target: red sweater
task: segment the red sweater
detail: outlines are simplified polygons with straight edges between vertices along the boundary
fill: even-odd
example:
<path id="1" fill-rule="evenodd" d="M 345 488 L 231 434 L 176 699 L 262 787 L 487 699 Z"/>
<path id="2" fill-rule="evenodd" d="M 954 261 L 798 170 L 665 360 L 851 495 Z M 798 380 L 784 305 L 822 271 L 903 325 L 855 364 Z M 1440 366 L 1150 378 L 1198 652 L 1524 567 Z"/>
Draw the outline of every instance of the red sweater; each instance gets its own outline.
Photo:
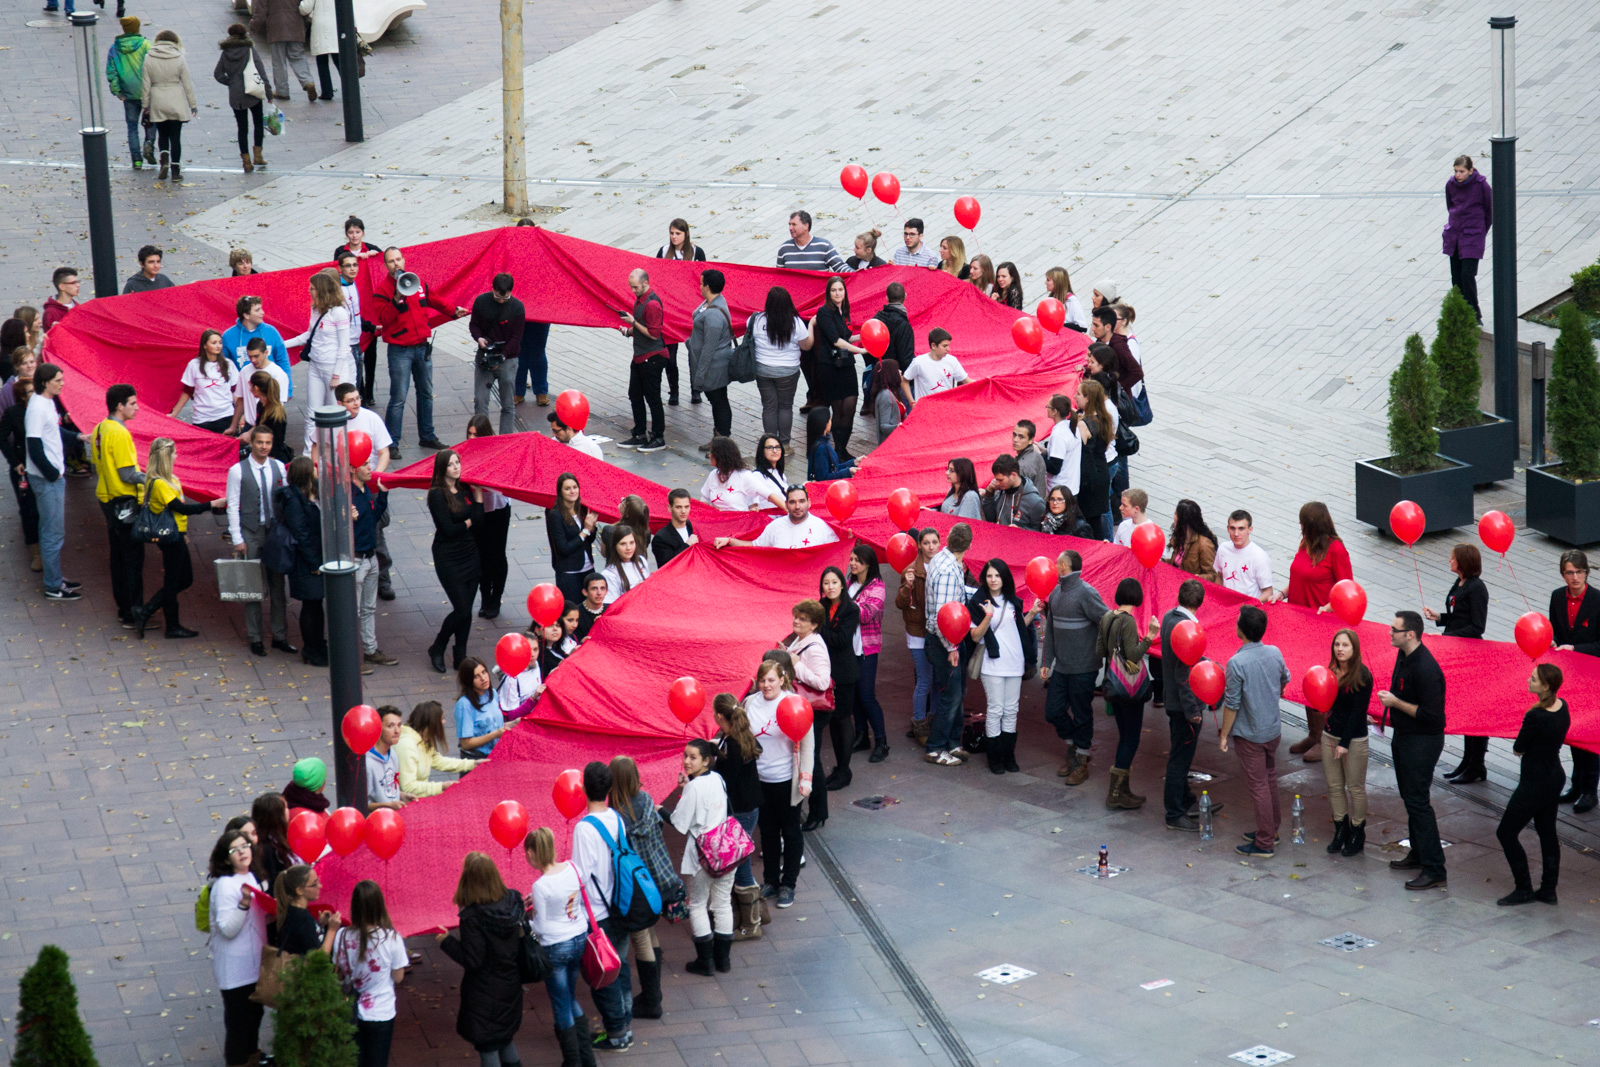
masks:
<path id="1" fill-rule="evenodd" d="M 383 328 L 385 340 L 392 345 L 412 346 L 425 344 L 430 339 L 432 327 L 455 318 L 455 308 L 435 301 L 426 286 L 412 296 L 403 298 L 404 310 L 397 309 L 394 303 L 396 295 L 394 278 L 388 277 L 374 287 L 374 304 L 368 319 Z M 436 314 L 430 316 L 427 309 L 432 309 Z"/>
<path id="2" fill-rule="evenodd" d="M 1328 603 L 1332 586 L 1338 581 L 1353 577 L 1349 555 L 1341 540 L 1335 539 L 1330 544 L 1320 563 L 1312 564 L 1304 545 L 1299 548 L 1291 564 L 1287 598 L 1290 603 L 1317 609 Z"/>
<path id="3" fill-rule="evenodd" d="M 42 319 L 42 330 L 46 332 L 69 313 L 74 305 L 66 305 L 53 297 L 45 300 Z"/>

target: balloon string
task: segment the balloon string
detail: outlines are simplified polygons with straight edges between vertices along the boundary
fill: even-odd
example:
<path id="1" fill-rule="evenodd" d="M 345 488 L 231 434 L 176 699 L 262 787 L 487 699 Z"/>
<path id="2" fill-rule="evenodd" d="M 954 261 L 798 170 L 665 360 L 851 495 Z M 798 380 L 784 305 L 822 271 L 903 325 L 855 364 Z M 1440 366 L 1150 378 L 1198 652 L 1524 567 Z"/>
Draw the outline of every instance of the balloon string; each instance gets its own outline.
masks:
<path id="1" fill-rule="evenodd" d="M 1516 576 L 1514 565 L 1511 565 L 1505 555 L 1506 554 L 1502 554 L 1502 562 L 1510 571 L 1518 590 L 1519 594 L 1524 601 L 1526 611 L 1532 611 L 1531 606 L 1520 584 L 1520 579 Z"/>
<path id="2" fill-rule="evenodd" d="M 1419 594 L 1419 600 L 1426 611 L 1426 603 L 1420 576 L 1420 569 L 1417 562 L 1414 546 L 1409 546 L 1412 558 L 1418 586 Z"/>

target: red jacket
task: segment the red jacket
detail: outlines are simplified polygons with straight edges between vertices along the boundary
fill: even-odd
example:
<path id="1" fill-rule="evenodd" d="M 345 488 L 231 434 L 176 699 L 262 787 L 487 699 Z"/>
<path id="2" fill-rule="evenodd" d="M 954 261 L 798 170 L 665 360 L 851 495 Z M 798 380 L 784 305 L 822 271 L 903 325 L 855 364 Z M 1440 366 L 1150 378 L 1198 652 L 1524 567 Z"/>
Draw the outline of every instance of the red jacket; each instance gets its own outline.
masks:
<path id="1" fill-rule="evenodd" d="M 374 286 L 374 303 L 367 318 L 382 328 L 385 340 L 392 345 L 412 346 L 425 344 L 429 340 L 433 327 L 456 317 L 454 307 L 440 303 L 432 298 L 426 285 L 417 293 L 403 299 L 404 310 L 397 309 L 394 302 L 396 297 L 394 277 L 387 277 Z M 429 309 L 436 313 L 430 316 Z"/>
<path id="2" fill-rule="evenodd" d="M 74 305 L 70 306 L 62 303 L 52 296 L 44 302 L 42 329 L 46 332 L 69 313 Z"/>

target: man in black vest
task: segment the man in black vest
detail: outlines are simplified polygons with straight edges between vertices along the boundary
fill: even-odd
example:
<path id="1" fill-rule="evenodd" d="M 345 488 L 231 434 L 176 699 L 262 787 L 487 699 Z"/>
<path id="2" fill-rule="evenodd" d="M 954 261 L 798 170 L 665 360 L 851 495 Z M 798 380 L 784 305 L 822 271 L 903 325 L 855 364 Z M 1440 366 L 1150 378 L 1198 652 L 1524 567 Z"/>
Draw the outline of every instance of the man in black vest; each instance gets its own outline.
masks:
<path id="1" fill-rule="evenodd" d="M 1600 593 L 1588 584 L 1589 565 L 1584 551 L 1573 549 L 1563 553 L 1560 558 L 1560 570 L 1565 586 L 1552 591 L 1548 613 L 1556 648 L 1600 657 Z M 1597 807 L 1597 788 L 1600 784 L 1600 754 L 1569 745 L 1573 768 L 1569 790 L 1559 798 L 1562 803 L 1574 803 L 1574 814 L 1584 813 Z"/>
<path id="2" fill-rule="evenodd" d="M 1203 603 L 1206 584 L 1197 579 L 1187 579 L 1180 585 L 1177 605 L 1161 619 L 1161 672 L 1166 700 L 1165 707 L 1169 720 L 1170 743 L 1164 791 L 1165 820 L 1169 829 L 1185 832 L 1197 832 L 1200 828 L 1194 817 L 1198 800 L 1188 785 L 1188 776 L 1203 724 L 1204 707 L 1192 691 L 1189 682 L 1190 667 L 1179 659 L 1172 645 L 1173 630 L 1184 621 L 1198 621 L 1195 613 Z M 1222 803 L 1213 801 L 1212 815 L 1222 810 Z"/>
<path id="3" fill-rule="evenodd" d="M 226 498 L 230 537 L 235 557 L 259 560 L 273 519 L 272 492 L 286 484 L 285 466 L 270 455 L 274 445 L 273 432 L 265 426 L 258 425 L 250 433 L 250 454 L 230 468 L 227 479 Z M 289 654 L 299 652 L 287 639 L 286 608 L 284 576 L 273 572 L 261 564 L 263 589 L 269 601 L 273 648 Z M 260 601 L 245 602 L 246 621 L 251 650 L 256 656 L 265 656 Z"/>
<path id="4" fill-rule="evenodd" d="M 629 276 L 629 286 L 636 298 L 632 311 L 619 313 L 622 320 L 621 332 L 631 339 L 633 351 L 630 372 L 629 393 L 634 421 L 632 438 L 619 443 L 623 447 L 634 448 L 641 452 L 652 452 L 664 449 L 664 409 L 661 397 L 661 380 L 667 361 L 667 351 L 663 336 L 664 308 L 658 296 L 652 291 L 648 272 L 636 268 Z M 649 435 L 646 434 L 646 405 L 649 409 Z"/>

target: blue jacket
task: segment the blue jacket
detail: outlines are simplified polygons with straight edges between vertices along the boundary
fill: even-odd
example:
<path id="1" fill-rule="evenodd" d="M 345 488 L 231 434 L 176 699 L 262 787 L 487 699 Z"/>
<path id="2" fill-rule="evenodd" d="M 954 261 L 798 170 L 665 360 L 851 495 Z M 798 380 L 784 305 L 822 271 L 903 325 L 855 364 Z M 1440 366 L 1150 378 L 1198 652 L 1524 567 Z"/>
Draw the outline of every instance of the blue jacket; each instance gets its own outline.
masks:
<path id="1" fill-rule="evenodd" d="M 241 355 L 251 339 L 260 338 L 268 345 L 270 360 L 282 369 L 289 382 L 288 394 L 280 399 L 287 400 L 293 396 L 293 379 L 292 368 L 287 350 L 280 333 L 272 325 L 264 323 L 253 331 L 246 330 L 237 322 L 222 333 L 224 351 L 241 371 L 249 365 L 248 358 Z"/>
<path id="2" fill-rule="evenodd" d="M 813 448 L 809 458 L 808 469 L 808 481 L 825 481 L 849 478 L 853 475 L 854 460 L 842 463 L 839 459 L 830 436 L 825 435 Z"/>
<path id="3" fill-rule="evenodd" d="M 351 500 L 356 513 L 353 525 L 353 549 L 358 554 L 369 554 L 376 551 L 379 523 L 388 506 L 388 494 L 385 490 L 375 492 L 369 488 L 356 484 L 352 479 Z"/>

